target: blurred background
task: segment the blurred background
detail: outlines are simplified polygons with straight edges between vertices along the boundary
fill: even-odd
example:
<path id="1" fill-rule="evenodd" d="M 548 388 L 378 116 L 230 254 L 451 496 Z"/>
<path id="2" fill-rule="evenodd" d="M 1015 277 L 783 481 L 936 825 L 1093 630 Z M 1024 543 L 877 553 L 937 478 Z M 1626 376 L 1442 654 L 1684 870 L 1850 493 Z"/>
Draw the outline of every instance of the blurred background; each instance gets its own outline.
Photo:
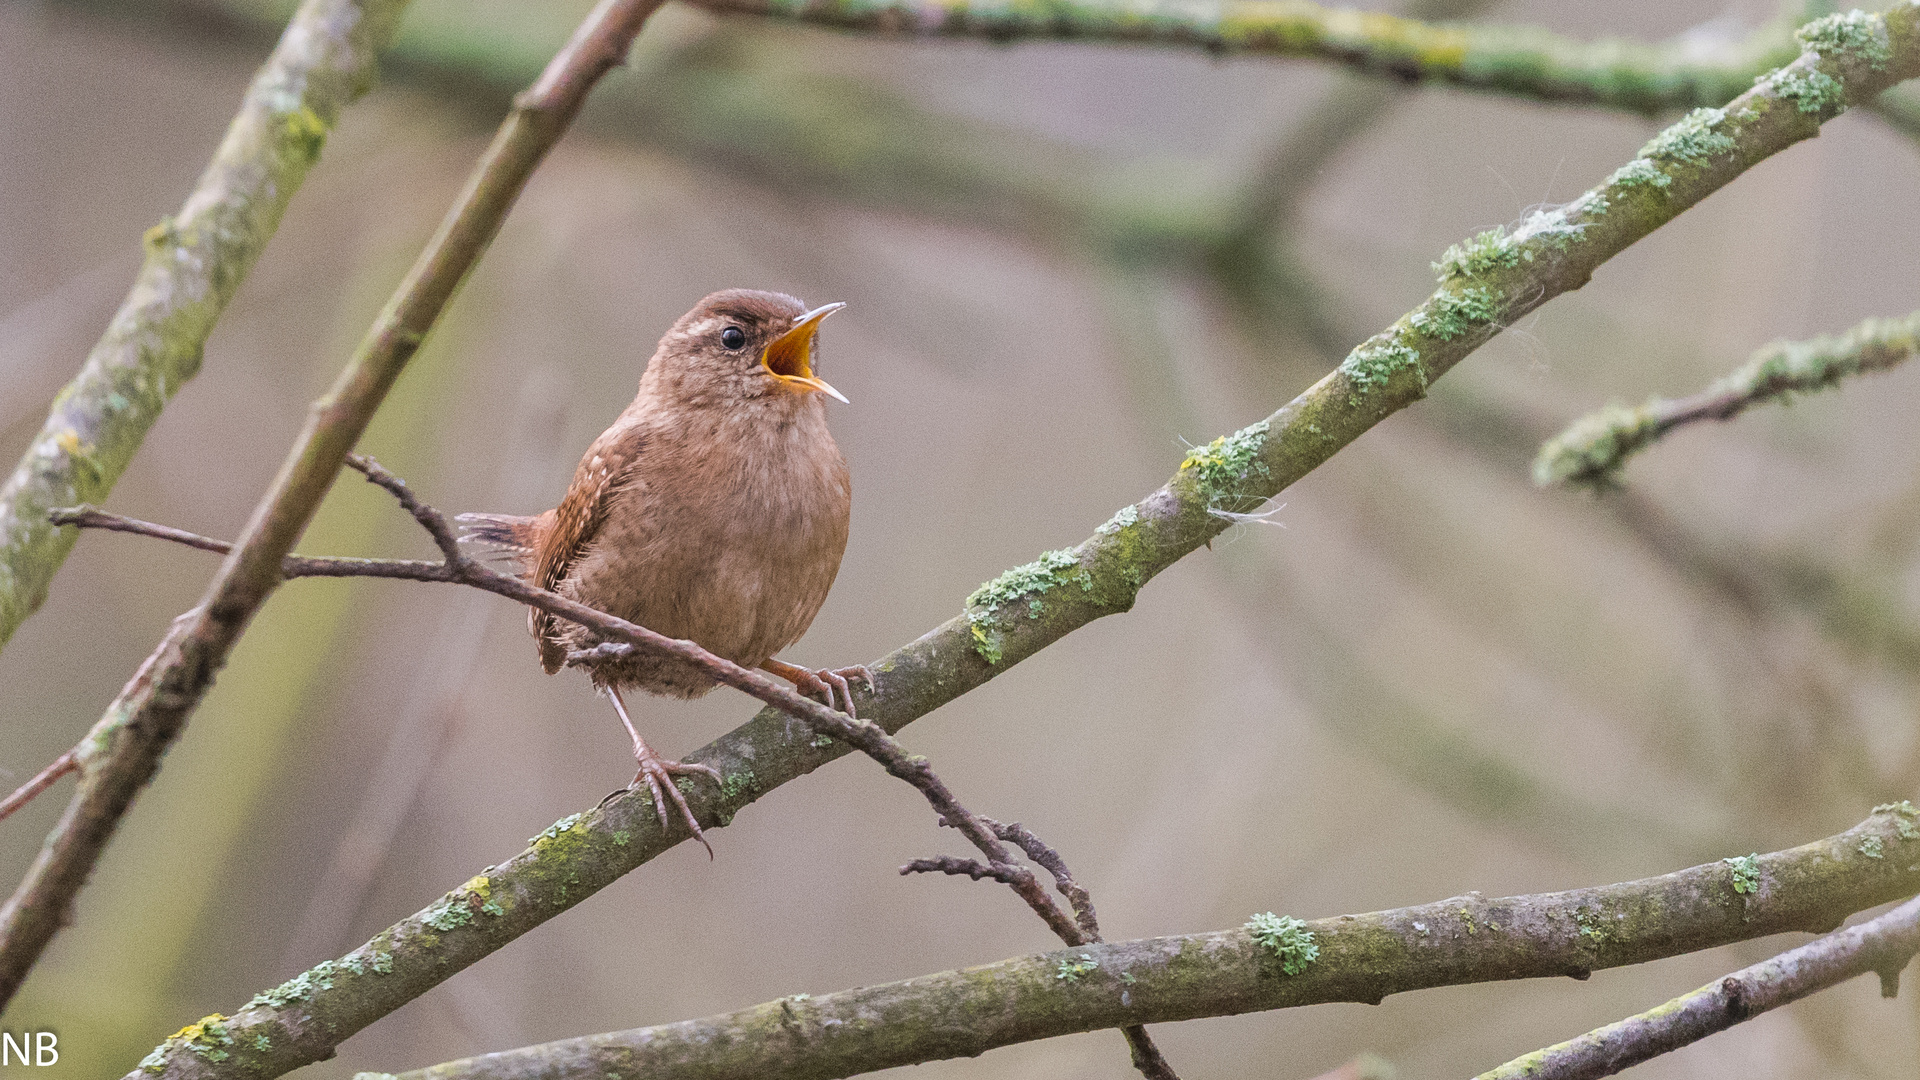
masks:
<path id="1" fill-rule="evenodd" d="M 1115 939 L 1229 927 L 1259 910 L 1314 917 L 1439 899 L 1596 885 L 1823 837 L 1920 788 L 1920 370 L 1904 370 L 1671 438 L 1629 466 L 1624 493 L 1537 491 L 1526 474 L 1538 441 L 1605 400 L 1691 392 L 1775 337 L 1801 338 L 1920 305 L 1920 143 L 1863 113 L 1762 165 L 1518 325 L 1283 497 L 1282 528 L 1239 527 L 1152 582 L 1130 614 L 1100 621 L 901 733 L 978 812 L 1025 822 L 1065 853 Z M 362 444 L 439 507 L 531 513 L 555 504 L 584 445 L 624 406 L 660 332 L 709 290 L 748 285 L 851 305 L 823 334 L 823 371 L 853 399 L 831 418 L 856 480 L 853 536 L 835 593 L 791 661 L 830 666 L 874 659 L 952 616 L 977 583 L 1088 532 L 1168 477 L 1185 448 L 1266 415 L 1433 289 L 1429 265 L 1450 242 L 1575 195 L 1630 158 L 1661 121 L 1449 91 L 1393 89 L 1315 63 L 1097 46 L 887 42 L 666 8 L 543 171 Z M 519 608 L 488 595 L 408 582 L 295 581 L 276 594 L 109 852 L 66 931 L 0 1026 L 59 1032 L 57 1076 L 118 1076 L 171 1031 L 355 946 L 631 777 L 626 736 L 578 675 L 542 676 Z M 955 849 L 914 792 L 854 758 L 776 791 L 714 836 L 717 862 L 685 844 L 344 1044 L 315 1080 L 731 1010 L 794 992 L 821 993 L 1056 947 L 1005 888 L 894 872 L 907 859 Z M 109 508 L 217 536 L 234 536 L 318 395 L 449 203 L 506 104 L 564 38 L 586 3 L 416 0 L 382 88 L 353 108 Z M 0 459 L 14 461 L 132 281 L 143 230 L 178 207 L 272 43 L 284 5 L 0 1 Z M 1465 1075 L 1659 1002 L 1803 939 L 1791 936 L 1568 981 L 1459 988 L 1154 1029 L 1183 1077 L 1309 1077 L 1369 1051 L 1410 1077 Z M 0 656 L 0 783 L 18 783 L 76 740 L 215 568 L 213 557 L 119 534 L 83 536 L 44 608 Z M 1638 1069 L 1644 1077 L 1912 1077 L 1920 1051 L 1920 992 L 1887 1001 L 1861 979 Z M 1540 24 L 1579 38 L 1737 37 L 1776 15 L 1771 0 L 1448 2 L 1421 12 Z M 926 1078 L 1127 1077 L 1121 1037 L 1102 1031 L 919 1068 Z M 300 550 L 430 557 L 424 536 L 388 499 L 346 476 Z M 753 703 L 724 689 L 697 703 L 639 699 L 635 719 L 665 753 L 682 755 L 751 716 Z M 65 783 L 0 828 L 0 863 L 10 890 L 72 791 Z"/>

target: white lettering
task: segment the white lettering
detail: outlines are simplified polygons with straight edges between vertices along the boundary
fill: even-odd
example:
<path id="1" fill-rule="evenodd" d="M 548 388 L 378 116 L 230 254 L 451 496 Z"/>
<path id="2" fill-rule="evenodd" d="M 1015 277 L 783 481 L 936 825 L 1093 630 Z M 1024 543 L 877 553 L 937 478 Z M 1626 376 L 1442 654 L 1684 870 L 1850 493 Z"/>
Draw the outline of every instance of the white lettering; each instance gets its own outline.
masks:
<path id="1" fill-rule="evenodd" d="M 21 1064 L 30 1066 L 31 1060 L 28 1051 L 31 1040 L 26 1038 L 26 1044 L 16 1042 L 12 1034 L 0 1030 L 0 1067 L 9 1063 L 9 1052 L 18 1056 Z M 24 1039 L 27 1033 L 22 1032 Z"/>
<path id="2" fill-rule="evenodd" d="M 56 1064 L 59 1059 L 59 1054 L 57 1048 L 57 1034 L 47 1031 L 38 1032 L 36 1037 L 37 1047 L 35 1065 L 43 1067 Z"/>

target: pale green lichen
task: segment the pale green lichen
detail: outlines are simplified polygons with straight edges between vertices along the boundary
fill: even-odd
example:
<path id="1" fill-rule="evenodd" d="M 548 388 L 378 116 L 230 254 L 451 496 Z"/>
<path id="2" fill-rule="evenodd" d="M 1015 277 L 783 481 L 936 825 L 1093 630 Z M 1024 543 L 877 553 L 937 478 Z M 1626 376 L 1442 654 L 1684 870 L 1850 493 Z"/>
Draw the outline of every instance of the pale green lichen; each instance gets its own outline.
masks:
<path id="1" fill-rule="evenodd" d="M 1645 158 L 1662 158 L 1673 162 L 1694 165 L 1705 164 L 1712 156 L 1732 149 L 1736 144 L 1734 139 L 1715 130 L 1725 119 L 1725 110 L 1714 108 L 1697 108 L 1657 135 L 1640 149 L 1638 156 Z"/>
<path id="2" fill-rule="evenodd" d="M 631 842 L 631 833 L 626 830 L 616 830 L 612 835 L 613 844 L 617 847 L 625 847 Z"/>
<path id="3" fill-rule="evenodd" d="M 1884 843 L 1880 836 L 1870 835 L 1863 838 L 1858 846 L 1858 850 L 1865 856 L 1872 859 L 1882 859 L 1884 855 Z"/>
<path id="4" fill-rule="evenodd" d="M 1258 458 L 1267 441 L 1269 423 L 1263 420 L 1233 433 L 1217 438 L 1207 445 L 1190 449 L 1180 465 L 1180 472 L 1194 477 L 1201 491 L 1207 498 L 1207 508 L 1212 510 L 1222 498 L 1238 498 L 1238 485 L 1249 477 L 1270 475 L 1270 469 Z"/>
<path id="5" fill-rule="evenodd" d="M 1895 816 L 1895 823 L 1898 834 L 1902 840 L 1913 840 L 1920 839 L 1920 807 L 1916 807 L 1911 801 L 1904 800 L 1894 803 L 1882 804 L 1874 808 L 1874 814 L 1891 814 Z"/>
<path id="6" fill-rule="evenodd" d="M 1602 920 L 1602 912 L 1583 908 L 1574 910 L 1573 917 L 1581 937 L 1585 938 L 1595 947 L 1603 946 L 1611 939 L 1612 933 Z"/>
<path id="7" fill-rule="evenodd" d="M 1663 190 L 1671 186 L 1672 178 L 1663 171 L 1652 161 L 1646 158 L 1636 158 L 1615 171 L 1607 180 L 1607 184 L 1623 187 L 1650 187 Z"/>
<path id="8" fill-rule="evenodd" d="M 1378 335 L 1352 350 L 1339 368 L 1362 395 L 1386 387 L 1395 375 L 1403 371 L 1413 371 L 1423 394 L 1428 384 L 1428 377 L 1418 351 L 1388 335 Z M 1359 401 L 1351 397 L 1348 404 L 1357 405 Z"/>
<path id="9" fill-rule="evenodd" d="M 1096 533 L 1102 535 L 1112 535 L 1136 523 L 1139 519 L 1137 507 L 1131 504 L 1120 509 L 1106 522 L 1095 529 Z"/>
<path id="10" fill-rule="evenodd" d="M 990 616 L 969 612 L 969 627 L 975 652 L 991 665 L 997 665 L 1002 662 L 1004 655 L 999 643 L 998 636 L 993 629 Z"/>
<path id="11" fill-rule="evenodd" d="M 1731 857 L 1721 860 L 1730 868 L 1733 890 L 1740 895 L 1751 895 L 1759 890 L 1760 870 L 1757 861 L 1757 853 L 1742 857 Z"/>
<path id="12" fill-rule="evenodd" d="M 1037 619 L 1046 611 L 1041 595 L 1059 586 L 1077 582 L 1084 591 L 1092 588 L 1092 575 L 1080 565 L 1079 556 L 1071 549 L 1044 552 L 1036 561 L 1011 569 L 976 589 L 966 600 L 970 629 L 977 653 L 990 664 L 999 664 L 1004 657 L 998 638 L 996 617 L 1003 608 L 1023 600 L 1028 618 Z"/>
<path id="13" fill-rule="evenodd" d="M 1817 52 L 1824 60 L 1841 60 L 1851 57 L 1867 63 L 1873 70 L 1884 70 L 1893 58 L 1884 18 L 1857 10 L 1833 14 L 1808 23 L 1797 30 L 1795 36 L 1804 46 Z"/>
<path id="14" fill-rule="evenodd" d="M 1452 340 L 1463 336 L 1476 328 L 1493 322 L 1500 314 L 1500 295 L 1492 289 L 1478 286 L 1470 286 L 1462 289 L 1439 291 L 1419 310 L 1409 317 L 1409 322 L 1415 329 L 1441 340 Z"/>
<path id="15" fill-rule="evenodd" d="M 1099 963 L 1088 954 L 1083 953 L 1075 957 L 1064 959 L 1057 963 L 1055 976 L 1056 980 L 1077 984 L 1083 976 L 1099 969 Z"/>
<path id="16" fill-rule="evenodd" d="M 1790 67 L 1757 78 L 1755 83 L 1768 85 L 1779 95 L 1795 102 L 1800 112 L 1810 114 L 1836 112 L 1845 108 L 1845 89 L 1836 79 L 1817 69 L 1802 70 Z"/>
<path id="17" fill-rule="evenodd" d="M 529 846 L 537 846 L 546 841 L 555 841 L 582 824 L 584 815 L 577 813 L 560 819 L 536 836 L 528 840 Z"/>
<path id="18" fill-rule="evenodd" d="M 1560 434 L 1543 445 L 1533 465 L 1532 474 L 1535 483 L 1541 486 L 1567 481 L 1602 488 L 1610 484 L 1626 458 L 1658 437 L 1661 430 L 1657 419 L 1650 410 L 1611 403 L 1581 418 Z"/>
<path id="19" fill-rule="evenodd" d="M 1298 975 L 1319 958 L 1319 947 L 1315 942 L 1313 933 L 1305 928 L 1306 924 L 1297 918 L 1277 916 L 1271 912 L 1254 914 L 1243 927 L 1258 945 L 1270 952 L 1280 960 L 1283 973 L 1289 976 Z"/>
<path id="20" fill-rule="evenodd" d="M 265 1006 L 276 1009 L 281 1009 L 292 1003 L 306 1001 L 319 992 L 333 989 L 335 975 L 345 969 L 337 962 L 328 959 L 274 988 L 254 995 L 246 1004 L 246 1008 Z M 379 970 L 377 955 L 375 970 Z"/>
<path id="21" fill-rule="evenodd" d="M 1513 268 L 1533 258 L 1532 250 L 1511 242 L 1503 227 L 1481 232 L 1468 240 L 1450 246 L 1432 267 L 1441 283 L 1455 280 L 1480 277 L 1497 270 Z"/>
<path id="22" fill-rule="evenodd" d="M 743 768 L 726 775 L 720 785 L 720 794 L 723 799 L 732 802 L 748 792 L 753 788 L 757 777 L 750 768 Z"/>

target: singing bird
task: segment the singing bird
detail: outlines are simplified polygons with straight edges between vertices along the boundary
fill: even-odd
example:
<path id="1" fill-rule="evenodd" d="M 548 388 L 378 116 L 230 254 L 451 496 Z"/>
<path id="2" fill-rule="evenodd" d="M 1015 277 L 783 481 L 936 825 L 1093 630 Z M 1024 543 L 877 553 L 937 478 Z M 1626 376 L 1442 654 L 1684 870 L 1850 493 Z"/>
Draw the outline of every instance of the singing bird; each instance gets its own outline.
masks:
<path id="1" fill-rule="evenodd" d="M 519 560 L 524 578 L 541 587 L 668 636 L 692 640 L 718 656 L 789 679 L 802 691 L 853 712 L 848 676 L 873 681 L 865 667 L 814 671 L 773 658 L 805 633 L 835 581 L 848 536 L 851 489 L 849 470 L 828 429 L 825 398 L 848 400 L 813 371 L 820 322 L 845 304 L 809 308 L 788 294 L 737 289 L 709 294 L 667 331 L 643 372 L 635 399 L 585 453 L 559 506 L 534 517 L 464 514 L 468 539 L 498 547 Z M 664 822 L 666 794 L 703 845 L 706 838 L 672 779 L 676 774 L 721 778 L 714 768 L 661 758 L 639 735 L 621 694 L 628 687 L 679 698 L 699 698 L 717 683 L 689 662 L 636 651 L 586 666 L 631 736 L 638 768 L 632 787 L 645 782 Z M 600 640 L 580 625 L 529 608 L 529 628 L 549 675 Z"/>

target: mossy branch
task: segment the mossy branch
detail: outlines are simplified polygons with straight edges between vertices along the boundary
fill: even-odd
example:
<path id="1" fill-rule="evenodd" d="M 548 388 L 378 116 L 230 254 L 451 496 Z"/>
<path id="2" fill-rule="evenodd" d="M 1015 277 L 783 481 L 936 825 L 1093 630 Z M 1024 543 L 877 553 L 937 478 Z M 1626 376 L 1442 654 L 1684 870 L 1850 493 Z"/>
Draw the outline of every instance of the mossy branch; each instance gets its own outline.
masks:
<path id="1" fill-rule="evenodd" d="M 1790 401 L 1794 395 L 1828 389 L 1849 376 L 1892 368 L 1920 353 L 1920 311 L 1901 320 L 1869 319 L 1837 337 L 1822 337 L 1804 342 L 1777 342 L 1760 349 L 1742 366 L 1697 394 L 1678 399 L 1653 398 L 1635 408 L 1612 404 L 1580 419 L 1542 446 L 1533 468 L 1535 482 L 1542 485 L 1564 482 L 1603 487 L 1613 482 L 1628 458 L 1679 426 L 1702 420 L 1728 420 L 1758 404 Z"/>
<path id="2" fill-rule="evenodd" d="M 1878 972 L 1884 997 L 1894 997 L 1899 973 L 1920 949 L 1920 898 L 1916 898 L 1868 922 L 1842 930 L 1739 971 L 1649 1011 L 1606 1026 L 1575 1039 L 1525 1055 L 1480 1075 L 1476 1080 L 1589 1080 L 1610 1075 L 1862 974 Z"/>
<path id="3" fill-rule="evenodd" d="M 1810 50 L 1720 110 L 1699 110 L 1652 141 L 1638 159 L 1565 208 L 1536 214 L 1514 231 L 1483 234 L 1447 255 L 1442 264 L 1442 288 L 1427 302 L 1354 351 L 1343 364 L 1268 418 L 1195 451 L 1166 485 L 1117 513 L 1079 546 L 1051 553 L 982 587 L 960 615 L 873 664 L 878 694 L 856 693 L 860 713 L 891 734 L 1099 617 L 1128 610 L 1143 583 L 1229 527 L 1212 510 L 1244 510 L 1284 489 L 1382 420 L 1424 396 L 1424 388 L 1516 317 L 1585 282 L 1599 265 L 1768 156 L 1818 133 L 1820 122 L 1920 71 L 1920 2 L 1909 0 L 1885 16 L 1865 16 L 1874 48 Z M 359 949 L 259 998 L 227 1027 L 279 1047 L 294 1041 L 299 1051 L 218 1068 L 169 1049 L 163 1058 L 171 1075 L 267 1076 L 330 1055 L 339 1042 L 665 851 L 684 835 L 664 830 L 647 804 L 625 798 L 559 821 L 522 852 L 385 931 Z M 704 828 L 719 828 L 759 797 L 847 752 L 843 745 L 822 744 L 780 710 L 764 709 L 755 718 L 686 758 L 719 768 L 728 784 L 695 786 L 686 797 Z M 1792 92 L 1816 72 L 1840 88 L 1809 110 Z"/>
<path id="4" fill-rule="evenodd" d="M 692 0 L 706 9 L 893 36 L 967 38 L 1004 42 L 1043 40 L 1097 41 L 1191 48 L 1213 53 L 1315 58 L 1406 83 L 1435 83 L 1538 100 L 1597 105 L 1645 114 L 1723 104 L 1749 87 L 1755 76 L 1791 60 L 1798 51 L 1788 24 L 1774 24 L 1739 39 L 1704 48 L 1698 40 L 1648 44 L 1611 39 L 1583 43 L 1537 28 L 1469 23 L 1429 23 L 1375 11 L 1328 7 L 1297 0 L 1231 0 L 1205 8 L 1150 0 L 1114 4 L 1095 0 L 1051 0 L 1044 4 L 910 0 Z"/>
<path id="5" fill-rule="evenodd" d="M 128 295 L 75 378 L 55 398 L 48 419 L 0 490 L 0 647 L 44 602 L 50 585 L 77 535 L 48 523 L 47 509 L 106 498 L 173 394 L 197 373 L 206 341 L 222 312 L 277 229 L 282 213 L 317 159 L 341 109 L 372 86 L 378 53 L 388 44 L 406 0 L 308 0 L 296 14 L 250 85 L 214 156 L 178 212 L 149 230 L 145 238 L 146 258 Z"/>
<path id="6" fill-rule="evenodd" d="M 981 1053 L 997 1047 L 1124 1024 L 1165 1022 L 1334 1002 L 1377 1003 L 1392 994 L 1442 986 L 1590 973 L 1790 931 L 1827 932 L 1849 914 L 1920 890 L 1920 813 L 1901 803 L 1836 836 L 1751 860 L 1755 876 L 1747 892 L 1736 889 L 1735 868 L 1719 861 L 1658 877 L 1573 891 L 1490 899 L 1473 894 L 1409 908 L 1304 921 L 1318 955 L 1288 975 L 1284 958 L 1262 943 L 1260 921 L 1236 929 L 1086 946 L 826 995 L 789 997 L 720 1016 L 547 1043 L 401 1073 L 400 1080 L 515 1080 L 641 1076 L 654 1080 L 728 1080 L 765 1077 L 840 1077 L 884 1068 Z M 235 1032 L 252 1030 L 245 1012 L 223 1023 Z M 393 977 L 369 974 L 351 977 L 360 985 Z"/>
<path id="7" fill-rule="evenodd" d="M 465 276 L 493 237 L 533 171 L 568 127 L 595 81 L 624 58 L 634 35 L 661 0 L 603 0 L 536 83 L 518 99 L 451 210 L 325 397 L 316 403 L 288 458 L 197 607 L 180 617 L 78 747 L 79 789 L 13 895 L 0 908 L 0 1010 L 4 1008 L 60 927 L 69 920 L 70 907 L 120 820 L 206 693 L 255 613 L 280 582 L 282 561 L 314 515 L 349 451 Z M 312 0 L 299 17 L 331 12 L 336 22 L 352 26 L 364 17 L 354 8 L 337 9 L 320 0 Z"/>

